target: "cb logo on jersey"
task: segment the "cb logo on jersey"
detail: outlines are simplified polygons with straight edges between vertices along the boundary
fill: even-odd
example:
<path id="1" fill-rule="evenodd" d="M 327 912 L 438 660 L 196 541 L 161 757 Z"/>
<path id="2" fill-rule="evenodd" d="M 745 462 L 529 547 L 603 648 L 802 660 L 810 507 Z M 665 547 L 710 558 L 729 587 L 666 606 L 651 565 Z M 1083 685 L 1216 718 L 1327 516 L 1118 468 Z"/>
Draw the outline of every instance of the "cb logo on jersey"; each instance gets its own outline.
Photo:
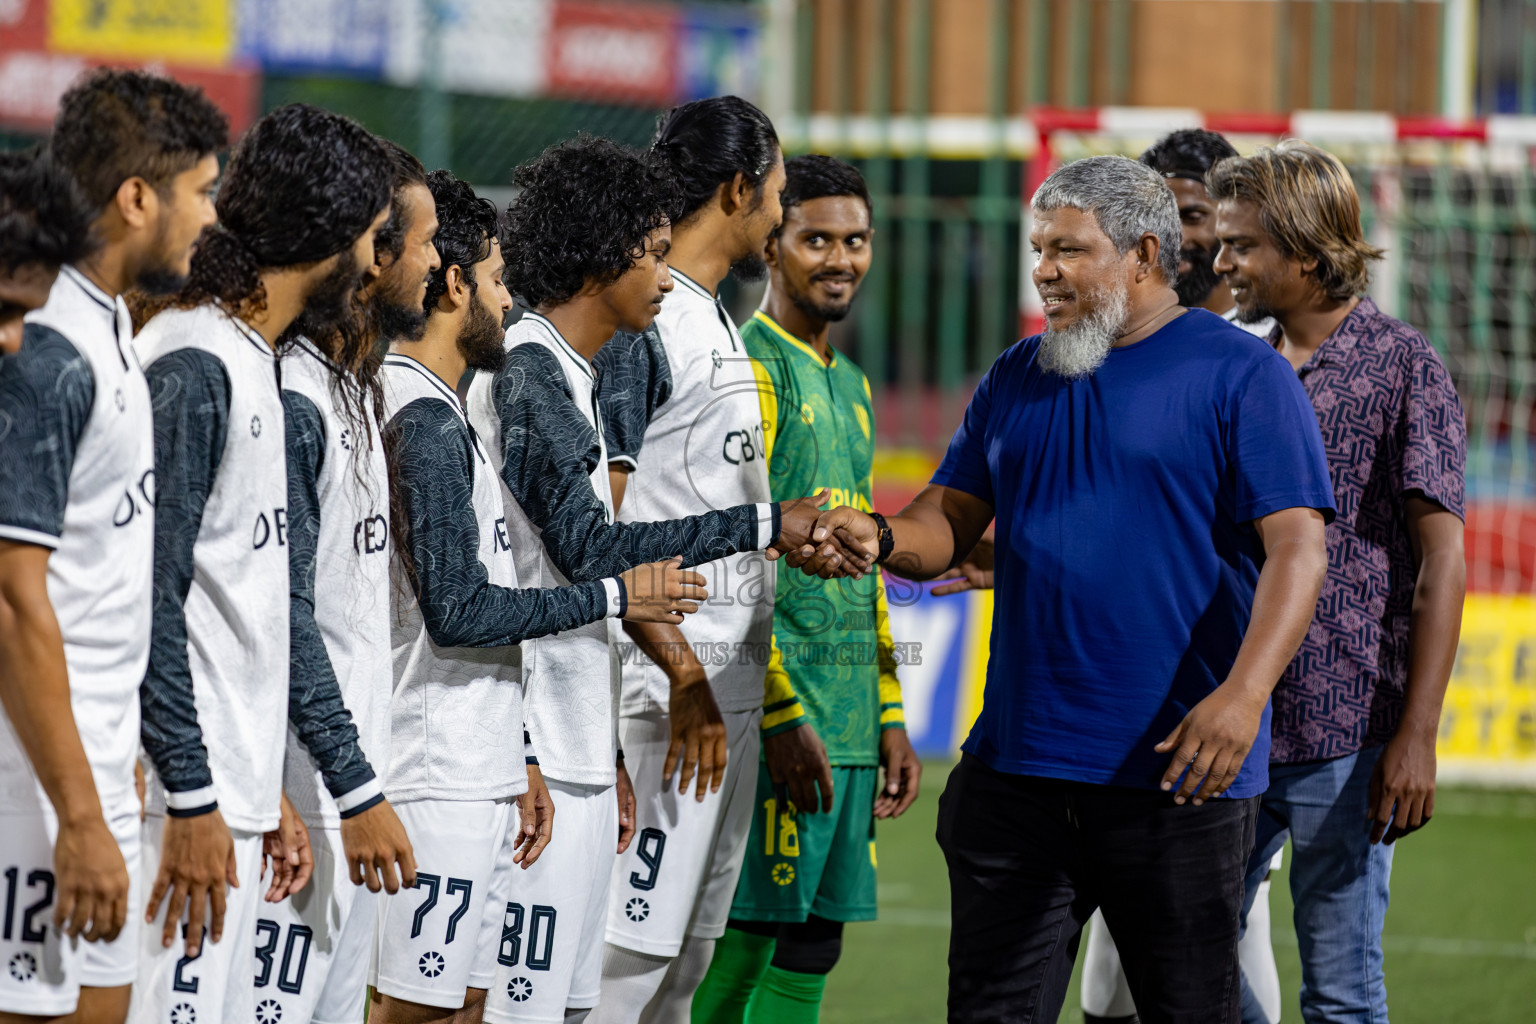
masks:
<path id="1" fill-rule="evenodd" d="M 282 1006 L 274 999 L 265 999 L 258 1004 L 255 1012 L 257 1024 L 278 1024 L 282 1018 Z"/>
<path id="2" fill-rule="evenodd" d="M 773 866 L 771 873 L 772 880 L 779 886 L 785 886 L 790 884 L 794 881 L 795 875 L 794 867 L 787 862 L 781 862 Z"/>
<path id="3" fill-rule="evenodd" d="M 524 1002 L 531 997 L 533 990 L 531 982 L 525 977 L 520 976 L 512 979 L 507 986 L 507 995 L 514 1002 Z"/>
<path id="4" fill-rule="evenodd" d="M 354 549 L 357 554 L 370 554 L 382 552 L 386 549 L 388 540 L 388 523 L 382 514 L 376 514 L 355 524 L 354 529 Z"/>
<path id="5" fill-rule="evenodd" d="M 419 970 L 426 978 L 436 978 L 442 973 L 445 967 L 445 961 L 441 954 L 434 951 L 429 951 L 421 956 L 418 963 Z"/>
<path id="6" fill-rule="evenodd" d="M 639 897 L 634 897 L 627 902 L 624 909 L 626 917 L 633 922 L 643 922 L 648 918 L 650 909 L 647 901 Z"/>
<path id="7" fill-rule="evenodd" d="M 170 1024 L 195 1024 L 197 1015 L 194 1007 L 187 1003 L 178 1003 L 171 1010 L 169 1016 Z"/>
<path id="8" fill-rule="evenodd" d="M 9 961 L 9 975 L 16 981 L 24 982 L 32 980 L 36 976 L 37 963 L 34 957 L 30 952 L 17 952 Z"/>

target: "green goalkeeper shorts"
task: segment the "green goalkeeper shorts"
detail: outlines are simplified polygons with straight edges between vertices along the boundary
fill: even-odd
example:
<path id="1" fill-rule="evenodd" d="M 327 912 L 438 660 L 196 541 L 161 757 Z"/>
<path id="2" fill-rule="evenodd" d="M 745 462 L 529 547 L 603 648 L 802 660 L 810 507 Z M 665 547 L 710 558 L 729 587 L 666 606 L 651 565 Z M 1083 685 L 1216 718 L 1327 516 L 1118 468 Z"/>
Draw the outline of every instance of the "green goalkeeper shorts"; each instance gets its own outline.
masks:
<path id="1" fill-rule="evenodd" d="M 804 922 L 810 914 L 841 922 L 873 920 L 877 917 L 876 864 L 873 806 L 878 789 L 878 767 L 832 767 L 834 805 L 832 813 L 803 814 L 777 798 L 765 765 L 760 764 L 752 823 L 731 917 L 740 920 L 775 922 Z"/>

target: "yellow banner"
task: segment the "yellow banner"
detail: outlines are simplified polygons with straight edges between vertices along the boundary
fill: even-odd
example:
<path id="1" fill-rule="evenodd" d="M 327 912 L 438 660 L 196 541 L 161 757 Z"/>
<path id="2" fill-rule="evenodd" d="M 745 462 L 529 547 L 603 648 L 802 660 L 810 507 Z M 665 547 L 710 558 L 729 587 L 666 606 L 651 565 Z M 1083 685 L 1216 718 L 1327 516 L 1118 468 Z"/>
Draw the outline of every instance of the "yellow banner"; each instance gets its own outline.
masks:
<path id="1" fill-rule="evenodd" d="M 82 53 L 97 57 L 160 60 L 174 63 L 220 66 L 229 62 L 235 48 L 235 23 L 234 0 L 51 0 L 49 14 L 49 46 L 54 51 Z"/>
<path id="2" fill-rule="evenodd" d="M 1441 720 L 1438 749 L 1443 769 L 1452 776 L 1514 782 L 1536 779 L 1536 596 L 1469 595 L 1465 605 L 1461 640 Z"/>

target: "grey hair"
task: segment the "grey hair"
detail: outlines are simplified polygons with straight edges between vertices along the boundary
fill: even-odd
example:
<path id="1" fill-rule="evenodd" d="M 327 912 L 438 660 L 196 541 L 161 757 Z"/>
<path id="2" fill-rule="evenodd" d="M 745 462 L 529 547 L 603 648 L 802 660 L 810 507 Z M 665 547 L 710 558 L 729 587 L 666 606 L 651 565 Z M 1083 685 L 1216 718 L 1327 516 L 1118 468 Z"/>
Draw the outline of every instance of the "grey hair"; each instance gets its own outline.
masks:
<path id="1" fill-rule="evenodd" d="M 1122 254 L 1131 250 L 1147 232 L 1155 235 L 1160 245 L 1158 264 L 1169 287 L 1176 283 L 1182 232 L 1176 199 L 1161 175 L 1145 165 L 1123 156 L 1112 155 L 1088 157 L 1066 164 L 1048 176 L 1036 192 L 1030 204 L 1035 212 L 1071 208 L 1094 214 L 1100 228 Z"/>

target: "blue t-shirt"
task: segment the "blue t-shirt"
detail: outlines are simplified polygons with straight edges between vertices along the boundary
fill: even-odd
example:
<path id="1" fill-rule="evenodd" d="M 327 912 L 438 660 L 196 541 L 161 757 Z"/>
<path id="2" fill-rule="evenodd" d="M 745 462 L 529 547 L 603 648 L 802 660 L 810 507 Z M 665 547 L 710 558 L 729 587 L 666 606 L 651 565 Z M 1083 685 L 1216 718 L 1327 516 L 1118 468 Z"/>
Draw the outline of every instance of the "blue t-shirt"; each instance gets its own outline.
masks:
<path id="1" fill-rule="evenodd" d="M 1290 507 L 1313 507 L 1333 517 L 1333 494 L 1315 412 L 1289 364 L 1268 345 L 1204 310 L 1191 310 L 1136 345 L 1111 350 L 1102 366 L 1086 379 L 1070 381 L 1037 368 L 1038 336 L 1021 341 L 1002 354 L 981 381 L 932 483 L 967 492 L 992 504 L 996 512 L 995 614 L 983 710 L 963 749 L 999 771 L 1155 790 L 1172 757 L 1152 749 L 1229 673 L 1247 626 L 1263 550 L 1251 521 Z M 1267 706 L 1260 731 L 1228 796 L 1255 796 L 1266 789 L 1270 717 Z"/>

